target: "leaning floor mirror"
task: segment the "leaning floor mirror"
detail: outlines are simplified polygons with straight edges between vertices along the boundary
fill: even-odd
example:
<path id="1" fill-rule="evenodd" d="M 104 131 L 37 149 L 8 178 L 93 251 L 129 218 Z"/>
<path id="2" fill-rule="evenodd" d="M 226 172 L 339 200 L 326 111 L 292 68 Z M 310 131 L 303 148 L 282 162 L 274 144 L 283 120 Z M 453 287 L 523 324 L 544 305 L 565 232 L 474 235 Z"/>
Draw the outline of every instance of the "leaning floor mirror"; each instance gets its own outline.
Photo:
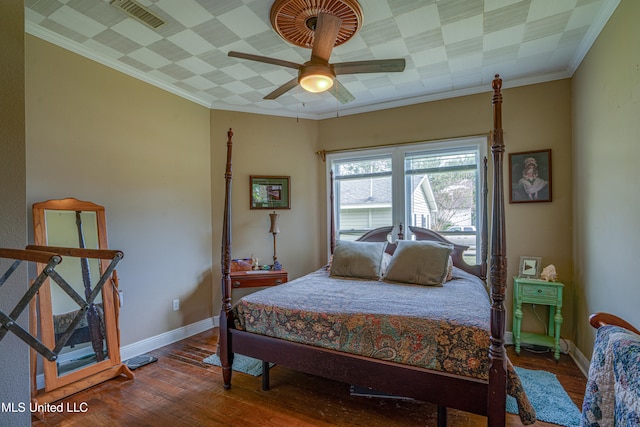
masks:
<path id="1" fill-rule="evenodd" d="M 44 346 L 57 349 L 55 360 L 40 357 L 32 350 L 32 399 L 39 404 L 55 401 L 81 390 L 123 374 L 133 379 L 131 371 L 121 362 L 118 319 L 119 303 L 116 272 L 112 269 L 123 254 L 119 251 L 109 250 L 107 241 L 105 208 L 94 203 L 69 198 L 33 204 L 34 242 L 28 249 L 45 250 L 60 254 L 64 260 L 56 269 L 72 291 L 56 283 L 45 283 L 39 291 L 37 304 L 32 305 L 31 318 L 32 332 L 39 333 Z M 40 359 L 44 378 L 44 388 L 38 386 L 36 379 L 39 363 Z M 38 273 L 44 268 L 44 264 L 38 264 Z"/>

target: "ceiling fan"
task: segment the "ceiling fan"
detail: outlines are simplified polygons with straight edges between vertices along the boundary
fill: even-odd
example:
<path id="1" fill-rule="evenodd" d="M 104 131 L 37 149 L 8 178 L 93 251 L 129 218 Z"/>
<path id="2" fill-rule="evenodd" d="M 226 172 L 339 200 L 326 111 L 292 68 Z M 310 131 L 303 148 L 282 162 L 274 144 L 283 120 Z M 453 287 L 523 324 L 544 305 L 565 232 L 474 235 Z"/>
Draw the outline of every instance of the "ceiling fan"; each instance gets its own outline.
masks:
<path id="1" fill-rule="evenodd" d="M 314 32 L 311 56 L 310 60 L 302 64 L 274 58 L 232 51 L 227 54 L 231 57 L 245 59 L 287 67 L 298 70 L 298 76 L 287 82 L 264 97 L 264 99 L 275 99 L 287 92 L 299 84 L 307 91 L 315 93 L 326 91 L 334 87 L 330 92 L 342 105 L 352 101 L 356 98 L 336 79 L 337 75 L 368 73 L 402 72 L 405 68 L 405 59 L 370 60 L 338 63 L 332 64 L 328 62 L 338 37 L 342 22 L 342 18 L 326 13 L 320 13 L 305 20 L 305 25 Z"/>

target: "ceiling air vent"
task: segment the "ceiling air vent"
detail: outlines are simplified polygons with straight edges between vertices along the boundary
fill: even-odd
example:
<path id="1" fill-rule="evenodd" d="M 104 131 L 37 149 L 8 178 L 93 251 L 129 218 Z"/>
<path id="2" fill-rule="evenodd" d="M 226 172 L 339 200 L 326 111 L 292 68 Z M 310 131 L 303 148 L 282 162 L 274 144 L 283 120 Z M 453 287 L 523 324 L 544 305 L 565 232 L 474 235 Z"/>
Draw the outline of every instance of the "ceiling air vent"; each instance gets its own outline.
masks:
<path id="1" fill-rule="evenodd" d="M 130 16 L 137 20 L 154 29 L 158 28 L 165 23 L 165 21 L 151 12 L 140 4 L 132 0 L 112 0 L 110 4 L 122 10 Z"/>

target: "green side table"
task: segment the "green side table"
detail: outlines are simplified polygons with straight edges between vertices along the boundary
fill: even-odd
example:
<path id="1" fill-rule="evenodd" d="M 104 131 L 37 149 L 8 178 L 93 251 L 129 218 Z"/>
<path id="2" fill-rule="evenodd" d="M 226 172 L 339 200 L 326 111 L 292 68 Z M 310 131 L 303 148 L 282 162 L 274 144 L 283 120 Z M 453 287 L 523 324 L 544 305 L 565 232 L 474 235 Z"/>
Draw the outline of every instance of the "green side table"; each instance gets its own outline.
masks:
<path id="1" fill-rule="evenodd" d="M 516 354 L 520 353 L 521 342 L 554 348 L 554 356 L 557 362 L 560 356 L 560 332 L 563 319 L 561 312 L 562 302 L 563 284 L 559 282 L 549 282 L 537 279 L 514 277 L 514 299 L 513 332 Z M 549 306 L 549 318 L 548 335 L 531 333 L 525 332 L 521 332 L 521 327 L 523 315 L 522 308 L 522 303 L 526 303 Z"/>

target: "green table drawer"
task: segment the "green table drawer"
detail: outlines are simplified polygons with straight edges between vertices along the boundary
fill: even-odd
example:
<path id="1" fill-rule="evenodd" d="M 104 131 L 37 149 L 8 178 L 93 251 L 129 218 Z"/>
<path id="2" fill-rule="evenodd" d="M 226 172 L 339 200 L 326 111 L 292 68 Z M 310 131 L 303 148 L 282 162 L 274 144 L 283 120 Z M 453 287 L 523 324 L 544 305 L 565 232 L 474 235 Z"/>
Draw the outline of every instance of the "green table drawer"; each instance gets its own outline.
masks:
<path id="1" fill-rule="evenodd" d="M 544 285 L 537 285 L 527 284 L 522 286 L 522 295 L 526 297 L 531 296 L 551 298 L 556 298 L 558 290 L 557 287 L 552 287 Z"/>

